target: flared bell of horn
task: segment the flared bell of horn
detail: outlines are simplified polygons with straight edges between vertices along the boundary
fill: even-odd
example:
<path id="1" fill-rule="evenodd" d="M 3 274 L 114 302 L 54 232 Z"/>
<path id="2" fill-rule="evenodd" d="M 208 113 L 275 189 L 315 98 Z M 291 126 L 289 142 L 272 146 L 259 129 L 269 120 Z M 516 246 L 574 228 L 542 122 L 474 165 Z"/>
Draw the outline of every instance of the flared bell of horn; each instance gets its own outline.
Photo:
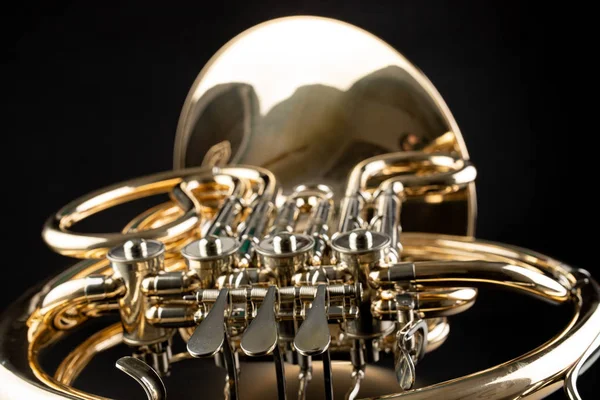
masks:
<path id="1" fill-rule="evenodd" d="M 317 183 L 331 186 L 339 199 L 351 168 L 366 158 L 392 152 L 447 152 L 468 160 L 469 156 L 458 125 L 441 96 L 426 76 L 401 54 L 378 37 L 355 26 L 333 19 L 309 16 L 299 16 L 272 20 L 251 28 L 232 39 L 215 54 L 202 70 L 190 89 L 182 110 L 177 128 L 173 165 L 176 169 L 200 166 L 224 165 L 228 163 L 255 165 L 271 170 L 283 183 L 284 192 L 291 192 L 296 185 Z M 471 183 L 466 189 L 445 198 L 431 196 L 412 199 L 405 204 L 404 230 L 473 235 L 476 215 L 475 185 Z"/>

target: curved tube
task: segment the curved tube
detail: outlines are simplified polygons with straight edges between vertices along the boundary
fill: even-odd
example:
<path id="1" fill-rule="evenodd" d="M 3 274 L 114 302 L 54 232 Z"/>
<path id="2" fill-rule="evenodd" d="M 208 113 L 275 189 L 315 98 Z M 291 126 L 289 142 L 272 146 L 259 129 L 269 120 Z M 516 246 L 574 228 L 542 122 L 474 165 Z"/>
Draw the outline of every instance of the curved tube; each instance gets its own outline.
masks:
<path id="1" fill-rule="evenodd" d="M 102 258 L 109 249 L 132 238 L 155 239 L 169 244 L 179 240 L 187 235 L 198 226 L 200 219 L 197 207 L 198 203 L 191 191 L 184 190 L 185 186 L 178 185 L 192 176 L 197 180 L 211 179 L 216 175 L 222 174 L 245 179 L 252 179 L 260 183 L 261 195 L 273 202 L 276 197 L 274 176 L 268 171 L 253 167 L 228 167 L 226 168 L 197 168 L 159 173 L 115 184 L 78 198 L 65 206 L 47 220 L 42 231 L 42 237 L 53 250 L 61 254 L 81 258 Z M 120 204 L 137 199 L 170 191 L 172 197 L 183 211 L 183 214 L 161 226 L 145 230 L 125 233 L 96 233 L 88 234 L 71 232 L 67 229 L 74 224 L 94 214 Z"/>
<path id="2" fill-rule="evenodd" d="M 251 181 L 258 184 L 256 196 L 253 200 L 252 211 L 250 215 L 245 222 L 243 230 L 238 234 L 240 245 L 238 252 L 243 264 L 249 265 L 252 260 L 253 247 L 261 238 L 266 229 L 270 214 L 274 206 L 277 195 L 277 183 L 274 175 L 269 171 L 260 167 L 248 166 L 231 166 L 233 167 L 213 168 L 213 173 L 227 175 L 243 180 Z M 212 226 L 208 228 L 209 232 L 216 230 L 217 219 Z M 190 185 L 190 180 L 186 180 L 186 185 Z M 221 218 L 228 218 L 224 216 Z"/>
<path id="3" fill-rule="evenodd" d="M 392 175 L 398 171 L 407 171 L 406 167 L 402 168 L 397 165 L 404 162 L 417 163 L 425 163 L 449 171 L 434 174 L 422 175 L 407 175 L 398 178 L 406 186 L 425 186 L 437 184 L 445 185 L 468 184 L 475 179 L 476 170 L 469 161 L 453 155 L 437 153 L 430 154 L 421 152 L 398 152 L 380 155 L 366 159 L 361 162 L 354 167 L 348 179 L 345 195 L 351 196 L 358 191 L 367 191 L 369 179 L 381 175 Z"/>
<path id="4" fill-rule="evenodd" d="M 68 281 L 55 287 L 45 296 L 42 302 L 40 311 L 42 315 L 48 313 L 50 309 L 65 304 L 72 306 L 81 302 L 87 302 L 98 301 L 113 298 L 120 294 L 124 290 L 121 282 L 110 277 L 99 275 Z"/>
<path id="5" fill-rule="evenodd" d="M 305 204 L 308 198 L 315 197 L 320 201 L 315 205 L 311 205 L 314 214 L 315 209 L 320 207 L 323 202 L 333 206 L 333 192 L 331 188 L 325 185 L 320 184 L 318 185 L 300 185 L 295 187 L 293 192 L 287 197 L 286 201 L 280 209 L 269 230 L 269 236 L 282 232 L 293 232 L 295 223 L 299 213 L 301 205 L 297 204 L 299 200 L 304 200 Z M 306 234 L 313 234 L 308 232 L 309 229 L 317 229 L 311 228 L 314 224 L 309 223 Z"/>
<path id="6" fill-rule="evenodd" d="M 454 315 L 464 312 L 475 304 L 478 291 L 474 288 L 464 287 L 466 288 L 431 288 L 424 292 L 417 292 L 417 303 L 420 311 L 426 315 L 426 318 L 434 318 Z"/>
<path id="7" fill-rule="evenodd" d="M 427 343 L 426 348 L 427 353 L 431 352 L 439 348 L 445 341 L 448 337 L 450 330 L 450 326 L 446 317 L 442 317 L 438 318 L 427 319 L 428 327 Z"/>
<path id="8" fill-rule="evenodd" d="M 570 296 L 569 291 L 554 279 L 545 275 L 541 270 L 533 271 L 532 269 L 505 263 L 497 263 L 477 261 L 445 261 L 441 262 L 415 262 L 415 284 L 436 287 L 447 285 L 453 285 L 457 283 L 480 284 L 492 284 L 506 286 L 524 291 L 538 296 L 544 299 L 557 302 L 563 302 L 568 300 Z"/>
<path id="9" fill-rule="evenodd" d="M 274 175 L 269 171 L 265 169 L 256 167 L 228 167 L 221 169 L 233 173 L 237 173 L 243 176 L 245 175 L 249 178 L 262 184 L 257 197 L 252 208 L 252 212 L 244 224 L 244 228 L 239 235 L 240 247 L 237 253 L 244 262 L 249 266 L 253 256 L 253 247 L 261 238 L 266 229 L 271 212 L 275 206 L 277 191 L 277 184 Z"/>
<path id="10" fill-rule="evenodd" d="M 599 333 L 583 355 L 567 373 L 565 377 L 564 387 L 565 393 L 570 400 L 582 400 L 577 389 L 577 378 L 583 373 L 597 360 L 600 355 L 600 333 Z M 582 271 L 577 277 L 579 283 L 589 284 L 591 277 L 587 272 Z"/>
<path id="11" fill-rule="evenodd" d="M 60 254 L 80 258 L 101 258 L 105 256 L 109 249 L 132 238 L 154 239 L 169 242 L 180 239 L 196 227 L 200 221 L 194 206 L 193 199 L 175 187 L 184 177 L 192 174 L 211 173 L 207 168 L 196 168 L 188 170 L 164 172 L 130 180 L 112 185 L 83 196 L 67 204 L 47 220 L 43 228 L 42 237 L 49 247 Z M 173 191 L 174 198 L 184 212 L 182 216 L 162 226 L 141 232 L 123 233 L 75 233 L 68 230 L 70 226 L 92 215 L 122 203 L 156 194 Z"/>
<path id="12" fill-rule="evenodd" d="M 219 174 L 213 176 L 216 179 L 221 176 L 231 179 L 231 192 L 228 197 L 220 208 L 215 217 L 202 233 L 203 238 L 209 235 L 223 236 L 232 234 L 232 225 L 237 214 L 241 211 L 242 205 L 240 199 L 244 198 L 244 193 L 247 188 L 246 182 L 237 176 L 230 174 Z M 187 193 L 189 197 L 193 199 L 197 212 L 200 213 L 202 209 L 202 205 L 194 194 L 194 190 L 201 186 L 201 182 L 207 178 L 206 176 L 193 176 L 184 179 L 180 184 L 180 188 Z M 218 172 L 214 168 L 213 173 Z"/>
<path id="13" fill-rule="evenodd" d="M 120 295 L 124 292 L 125 288 L 121 281 L 102 275 L 93 275 L 85 278 L 71 280 L 58 285 L 48 292 L 41 303 L 40 308 L 38 311 L 40 317 L 47 319 L 50 324 L 56 329 L 62 330 L 71 328 L 76 325 L 78 320 L 85 318 L 84 313 L 79 313 L 75 315 L 64 316 L 65 312 L 84 304 L 99 308 L 105 305 L 106 300 L 112 299 Z"/>
<path id="14" fill-rule="evenodd" d="M 404 186 L 401 182 L 400 177 L 394 177 L 383 182 L 378 189 L 379 193 L 375 196 L 377 200 L 377 215 L 372 223 L 373 229 L 390 237 L 391 243 L 390 250 L 394 255 L 394 261 L 400 260 L 399 254 L 402 250 L 402 246 L 400 242 L 400 237 L 401 227 L 400 220 L 402 201 L 405 197 Z"/>
<path id="15" fill-rule="evenodd" d="M 96 354 L 114 347 L 122 343 L 122 327 L 120 323 L 109 326 L 92 335 L 79 345 L 67 355 L 56 369 L 54 376 L 57 381 L 65 385 L 72 385 L 79 375 Z"/>
<path id="16" fill-rule="evenodd" d="M 565 378 L 565 382 L 564 386 L 565 392 L 569 399 L 570 400 L 582 400 L 577 389 L 577 380 L 580 374 L 581 374 L 597 359 L 600 354 L 600 336 L 599 334 L 583 356 L 567 374 Z"/>
<path id="17" fill-rule="evenodd" d="M 493 284 L 520 290 L 552 302 L 560 303 L 570 299 L 570 291 L 554 279 L 545 275 L 542 271 L 501 262 L 481 261 L 425 261 L 427 262 L 403 263 L 396 264 L 389 267 L 371 272 L 370 277 L 378 286 L 382 283 L 398 281 L 410 281 L 411 285 L 430 286 L 435 288 L 453 286 L 464 283 L 470 285 Z"/>
<path id="18" fill-rule="evenodd" d="M 574 310 L 574 317 L 566 328 L 554 338 L 529 353 L 489 369 L 466 376 L 426 387 L 374 399 L 398 399 L 421 400 L 434 398 L 455 399 L 482 399 L 481 387 L 485 387 L 486 400 L 496 400 L 519 397 L 525 393 L 532 396 L 541 389 L 557 389 L 554 384 L 567 378 L 568 371 L 579 362 L 584 355 L 592 353 L 600 344 L 597 339 L 600 322 L 600 288 L 596 282 L 591 279 L 581 282 L 575 276 L 578 271 L 546 256 L 520 248 L 482 241 L 476 241 L 469 238 L 412 233 L 404 235 L 405 253 L 421 254 L 422 246 L 426 246 L 429 257 L 442 259 L 459 255 L 482 258 L 492 262 L 511 258 L 515 264 L 523 264 L 548 276 L 553 276 L 555 280 L 563 286 L 567 294 L 566 298 L 559 297 L 562 301 L 573 300 Z"/>
<path id="19" fill-rule="evenodd" d="M 565 366 L 574 365 L 595 339 L 600 321 L 600 310 L 598 309 L 599 289 L 595 282 L 580 289 L 579 297 L 585 301 L 581 304 L 575 307 L 576 314 L 567 329 L 549 342 L 522 356 L 487 370 L 427 387 L 389 396 L 381 397 L 381 399 L 405 399 L 416 400 L 436 398 L 452 399 L 481 399 L 481 388 L 486 387 L 486 399 L 493 400 L 512 398 L 517 398 L 524 393 L 532 395 L 537 391 L 565 378 Z"/>
<path id="20" fill-rule="evenodd" d="M 345 195 L 340 208 L 339 233 L 362 227 L 357 224 L 356 218 L 365 201 L 369 201 L 376 197 L 379 191 L 372 196 L 369 192 L 368 183 L 370 179 L 381 175 L 390 177 L 390 182 L 384 182 L 380 190 L 386 192 L 393 188 L 394 182 L 400 182 L 405 188 L 416 187 L 452 187 L 461 188 L 474 181 L 476 174 L 476 168 L 468 161 L 456 156 L 436 153 L 430 154 L 419 152 L 400 152 L 384 154 L 367 159 L 356 165 L 348 178 Z M 393 176 L 398 173 L 407 171 L 409 167 L 401 167 L 397 164 L 408 163 L 431 165 L 439 168 L 441 172 L 423 175 L 405 175 Z"/>
<path id="21" fill-rule="evenodd" d="M 146 393 L 148 400 L 166 400 L 166 390 L 161 378 L 152 368 L 142 361 L 133 357 L 123 357 L 116 361 L 116 367 L 137 381 L 143 388 Z"/>
<path id="22" fill-rule="evenodd" d="M 329 221 L 334 210 L 333 195 L 333 191 L 329 186 L 323 185 L 319 185 L 312 187 L 303 186 L 302 188 L 311 195 L 316 196 L 319 200 L 316 205 L 312 207 L 311 214 L 303 234 L 311 236 L 316 240 L 312 252 L 312 265 L 320 265 L 323 261 L 328 244 L 329 238 Z"/>
<path id="23" fill-rule="evenodd" d="M 465 311 L 471 307 L 475 302 L 478 291 L 474 288 L 441 288 L 436 286 L 427 289 L 427 291 L 419 291 L 415 292 L 416 298 L 416 309 L 427 319 L 454 315 Z M 393 301 L 397 293 L 394 291 L 384 291 L 372 302 L 371 311 L 374 317 L 389 320 L 395 320 L 397 315 L 397 302 Z"/>

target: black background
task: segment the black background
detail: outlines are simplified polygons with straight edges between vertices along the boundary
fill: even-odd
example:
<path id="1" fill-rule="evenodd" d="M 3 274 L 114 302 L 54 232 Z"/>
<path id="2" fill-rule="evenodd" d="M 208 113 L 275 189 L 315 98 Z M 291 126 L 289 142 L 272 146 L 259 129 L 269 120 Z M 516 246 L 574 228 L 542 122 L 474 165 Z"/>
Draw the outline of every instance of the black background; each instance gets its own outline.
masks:
<path id="1" fill-rule="evenodd" d="M 594 48 L 577 27 L 585 10 L 572 11 L 564 6 L 558 7 L 500 1 L 295 2 L 288 4 L 278 1 L 205 3 L 201 2 L 120 3 L 49 1 L 23 4 L 13 19 L 13 46 L 4 54 L 3 77 L 14 91 L 5 104 L 7 118 L 15 118 L 13 127 L 4 130 L 2 150 L 5 174 L 16 181 L 7 185 L 3 194 L 9 205 L 5 212 L 9 258 L 4 261 L 4 272 L 11 274 L 0 292 L 1 309 L 32 284 L 53 275 L 73 261 L 52 253 L 41 241 L 40 230 L 46 218 L 67 202 L 90 191 L 118 181 L 171 168 L 175 129 L 184 98 L 198 72 L 216 50 L 239 32 L 265 20 L 285 15 L 310 14 L 339 18 L 371 31 L 405 54 L 429 77 L 446 101 L 461 128 L 472 159 L 478 169 L 477 185 L 479 209 L 477 236 L 531 248 L 600 275 L 600 268 L 595 264 L 597 208 L 594 191 L 596 125 L 587 121 L 594 118 L 592 82 L 596 79 L 584 68 L 592 63 Z M 499 329 L 483 339 L 474 330 L 467 333 L 482 342 L 479 357 L 498 362 L 526 351 L 544 329 L 557 330 L 552 307 L 534 317 L 514 316 L 527 313 L 520 297 L 496 296 L 471 312 L 486 323 L 496 322 Z M 584 395 L 592 392 L 594 368 L 582 381 Z M 502 321 L 485 316 L 488 306 Z M 471 340 L 464 347 L 480 346 Z M 462 363 L 478 362 L 463 358 Z"/>

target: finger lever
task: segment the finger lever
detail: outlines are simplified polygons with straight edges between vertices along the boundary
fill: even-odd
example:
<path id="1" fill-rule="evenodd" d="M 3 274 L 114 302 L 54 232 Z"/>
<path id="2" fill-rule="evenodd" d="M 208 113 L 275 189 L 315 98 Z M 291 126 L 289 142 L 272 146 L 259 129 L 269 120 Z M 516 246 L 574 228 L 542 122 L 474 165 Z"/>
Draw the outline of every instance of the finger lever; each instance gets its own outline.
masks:
<path id="1" fill-rule="evenodd" d="M 294 346 L 299 353 L 306 356 L 315 356 L 324 353 L 329 347 L 331 340 L 327 317 L 326 302 L 326 293 L 327 295 L 326 285 L 318 285 L 316 294 L 311 307 L 307 312 L 306 318 L 301 325 L 294 340 Z"/>
<path id="2" fill-rule="evenodd" d="M 324 380 L 325 386 L 325 396 L 326 400 L 333 400 L 332 366 L 329 351 L 331 340 L 327 317 L 326 300 L 327 292 L 326 285 L 318 285 L 316 293 L 311 307 L 307 312 L 307 317 L 301 325 L 294 340 L 294 346 L 301 355 L 308 356 L 314 356 L 322 354 Z"/>
<path id="3" fill-rule="evenodd" d="M 226 332 L 224 317 L 225 310 L 228 304 L 228 289 L 222 289 L 207 316 L 194 331 L 187 344 L 187 351 L 194 357 L 200 358 L 212 356 L 222 349 L 224 344 Z"/>
<path id="4" fill-rule="evenodd" d="M 267 355 L 272 353 L 278 343 L 278 324 L 276 318 L 276 298 L 277 290 L 275 286 L 270 286 L 259 309 L 256 316 L 246 330 L 241 341 L 241 348 L 243 352 L 249 356 L 255 357 Z"/>
<path id="5" fill-rule="evenodd" d="M 226 325 L 224 319 L 226 308 L 229 302 L 229 293 L 228 289 L 221 289 L 211 309 L 206 317 L 194 331 L 187 344 L 187 351 L 194 357 L 200 358 L 213 356 L 222 349 L 227 376 L 225 394 L 227 400 L 236 400 L 239 398 L 238 391 L 238 385 L 237 366 L 235 354 L 227 335 Z"/>
<path id="6" fill-rule="evenodd" d="M 274 360 L 277 378 L 278 400 L 286 400 L 285 371 L 281 352 L 278 343 L 278 323 L 276 317 L 276 308 L 277 290 L 275 286 L 270 286 L 258 311 L 256 316 L 247 329 L 242 338 L 240 345 L 243 352 L 249 356 L 255 357 L 267 355 L 273 353 Z"/>

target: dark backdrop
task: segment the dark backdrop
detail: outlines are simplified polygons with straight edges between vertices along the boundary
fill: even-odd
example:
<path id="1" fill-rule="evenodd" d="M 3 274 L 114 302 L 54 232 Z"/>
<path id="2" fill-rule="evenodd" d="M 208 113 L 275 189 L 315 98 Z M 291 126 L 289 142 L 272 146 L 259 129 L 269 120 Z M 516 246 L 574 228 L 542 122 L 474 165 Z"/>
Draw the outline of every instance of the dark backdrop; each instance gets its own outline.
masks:
<path id="1" fill-rule="evenodd" d="M 118 3 L 51 1 L 23 4 L 12 20 L 14 44 L 5 54 L 6 79 L 14 94 L 5 104 L 8 118 L 15 117 L 15 125 L 3 133 L 5 174 L 18 180 L 3 191 L 9 203 L 5 217 L 7 229 L 15 233 L 6 240 L 11 255 L 3 267 L 12 277 L 0 292 L 2 309 L 30 285 L 54 274 L 73 261 L 53 254 L 41 241 L 40 232 L 45 219 L 65 203 L 91 190 L 129 178 L 171 168 L 173 143 L 178 116 L 189 87 L 206 61 L 223 43 L 250 26 L 275 17 L 297 14 L 314 14 L 341 19 L 367 29 L 392 44 L 424 71 L 441 93 L 457 120 L 478 171 L 478 237 L 529 247 L 588 270 L 600 278 L 600 268 L 594 263 L 596 210 L 594 189 L 594 126 L 582 122 L 589 113 L 585 96 L 591 79 L 584 68 L 595 47 L 588 47 L 575 27 L 579 24 L 567 7 L 555 8 L 502 1 L 322 2 L 240 1 L 204 2 Z M 557 329 L 552 308 L 530 323 L 519 297 L 495 296 L 471 312 L 484 323 L 497 323 L 498 330 L 488 333 L 490 342 L 478 336 L 476 322 L 459 332 L 473 339 L 447 357 L 460 357 L 465 348 L 481 346 L 478 355 L 506 361 L 505 348 L 523 352 L 540 336 L 536 329 L 550 329 L 545 338 Z M 591 393 L 594 379 L 589 375 L 582 382 L 584 392 Z"/>

